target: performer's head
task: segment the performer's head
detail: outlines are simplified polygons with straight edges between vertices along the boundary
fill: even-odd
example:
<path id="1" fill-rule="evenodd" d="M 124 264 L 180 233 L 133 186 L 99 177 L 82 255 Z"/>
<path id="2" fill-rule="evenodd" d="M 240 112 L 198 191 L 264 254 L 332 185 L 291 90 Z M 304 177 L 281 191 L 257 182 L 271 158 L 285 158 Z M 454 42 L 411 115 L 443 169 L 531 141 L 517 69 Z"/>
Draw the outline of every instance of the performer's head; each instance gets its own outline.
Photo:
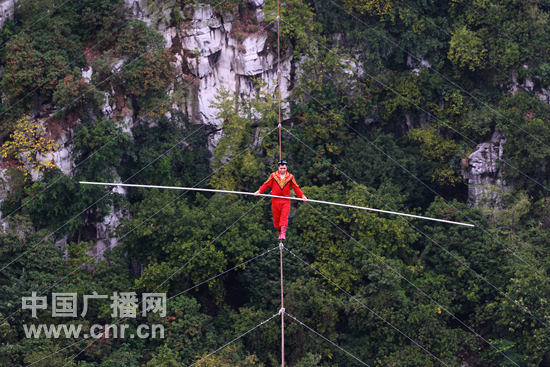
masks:
<path id="1" fill-rule="evenodd" d="M 287 168 L 287 161 L 285 160 L 280 160 L 278 163 L 278 171 L 280 175 L 282 175 L 286 174 Z"/>

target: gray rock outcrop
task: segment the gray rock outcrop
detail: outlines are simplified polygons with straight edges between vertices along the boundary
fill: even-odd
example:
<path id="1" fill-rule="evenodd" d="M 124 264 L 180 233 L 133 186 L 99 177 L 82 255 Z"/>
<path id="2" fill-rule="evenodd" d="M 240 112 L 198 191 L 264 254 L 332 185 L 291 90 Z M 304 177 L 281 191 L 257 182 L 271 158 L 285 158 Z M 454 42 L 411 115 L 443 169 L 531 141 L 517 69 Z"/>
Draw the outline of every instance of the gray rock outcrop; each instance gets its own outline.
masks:
<path id="1" fill-rule="evenodd" d="M 180 72 L 180 78 L 195 86 L 185 106 L 181 106 L 195 123 L 206 123 L 219 125 L 223 122 L 217 117 L 218 111 L 210 106 L 217 94 L 219 88 L 223 87 L 245 99 L 252 98 L 256 92 L 252 78 L 258 78 L 265 81 L 269 92 L 275 94 L 278 86 L 277 79 L 277 58 L 267 41 L 267 32 L 258 24 L 256 33 L 240 33 L 240 39 L 233 37 L 236 32 L 231 33 L 236 21 L 235 16 L 218 16 L 209 5 L 202 4 L 193 11 L 192 19 L 175 28 L 170 28 L 163 32 L 173 50 L 178 50 L 176 66 Z M 281 57 L 281 92 L 283 100 L 288 97 L 291 80 L 292 49 L 289 48 Z"/>
<path id="2" fill-rule="evenodd" d="M 498 202 L 499 192 L 505 187 L 505 183 L 502 179 L 502 172 L 498 160 L 502 157 L 503 151 L 503 147 L 507 139 L 501 131 L 495 131 L 492 136 L 491 142 L 479 144 L 474 152 L 470 154 L 467 161 L 467 165 L 463 163 L 462 174 L 468 185 L 468 202 L 470 206 L 476 206 L 485 205 Z"/>
<path id="3" fill-rule="evenodd" d="M 13 19 L 14 11 L 15 6 L 17 2 L 17 0 L 0 0 L 0 28 L 4 28 L 3 27 L 5 23 L 8 19 Z"/>
<path id="4" fill-rule="evenodd" d="M 252 98 L 256 93 L 253 78 L 259 78 L 266 82 L 269 93 L 275 94 L 278 86 L 277 77 L 277 57 L 269 43 L 267 34 L 272 30 L 264 29 L 261 24 L 251 28 L 244 27 L 235 14 L 219 14 L 209 4 L 189 4 L 183 9 L 168 2 L 153 9 L 148 8 L 146 0 L 125 0 L 134 17 L 156 27 L 163 35 L 166 41 L 166 47 L 170 49 L 176 58 L 177 84 L 171 92 L 176 92 L 185 89 L 189 91 L 186 99 L 175 106 L 188 115 L 192 122 L 219 125 L 223 122 L 217 118 L 218 111 L 210 107 L 217 94 L 218 89 L 223 88 L 245 99 Z M 281 57 L 281 95 L 284 100 L 288 96 L 291 83 L 292 50 L 290 46 Z M 264 0 L 248 0 L 252 8 L 250 16 L 255 18 L 257 24 L 263 20 Z M 169 20 L 175 17 L 177 11 L 177 18 L 186 19 L 175 26 Z"/>

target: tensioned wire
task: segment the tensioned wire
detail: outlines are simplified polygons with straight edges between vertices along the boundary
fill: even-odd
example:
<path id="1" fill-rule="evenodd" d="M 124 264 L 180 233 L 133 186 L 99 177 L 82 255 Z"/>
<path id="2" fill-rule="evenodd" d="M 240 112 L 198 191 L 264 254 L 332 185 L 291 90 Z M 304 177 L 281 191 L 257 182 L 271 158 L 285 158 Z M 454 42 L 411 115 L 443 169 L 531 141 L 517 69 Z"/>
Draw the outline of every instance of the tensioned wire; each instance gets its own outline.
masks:
<path id="1" fill-rule="evenodd" d="M 304 260 L 286 247 L 284 247 L 285 250 L 305 265 L 313 270 L 324 278 L 336 287 L 343 292 L 350 298 L 358 303 L 382 321 L 387 324 L 409 340 L 428 354 L 437 360 L 444 365 L 448 367 L 448 365 L 417 342 L 391 323 L 384 318 L 382 316 L 359 300 L 341 287 L 325 275 Z"/>
<path id="2" fill-rule="evenodd" d="M 228 345 L 245 335 L 256 328 L 267 322 L 273 318 L 277 316 L 278 315 L 273 315 L 273 316 L 242 335 L 230 342 L 225 345 L 212 353 L 205 357 L 199 361 L 192 364 L 191 366 L 194 365 L 199 362 L 213 354 L 220 350 L 224 348 Z M 312 331 L 318 335 L 322 337 L 337 347 L 353 357 L 358 360 L 364 364 L 369 365 L 361 361 L 356 357 L 352 355 L 351 354 L 329 340 L 325 338 L 314 330 L 310 328 L 306 325 L 302 323 L 301 322 L 290 315 L 288 316 L 294 319 L 301 324 Z M 16 105 L 22 100 L 28 96 L 28 95 L 9 107 L 8 110 L 8 111 Z M 58 73 L 62 72 L 64 70 L 76 61 L 75 59 L 74 61 L 69 64 L 64 68 L 60 71 Z M 116 30 L 111 33 L 111 34 L 115 32 L 119 29 L 121 28 L 128 23 L 131 19 L 125 23 Z M 213 277 L 215 278 L 222 275 L 229 271 L 235 269 L 233 268 L 223 273 L 218 275 L 219 276 Z M 67 107 L 74 102 L 80 98 L 77 98 L 66 106 L 63 108 Z M 96 44 L 93 48 L 94 48 L 106 38 L 108 37 L 108 36 Z M 36 89 L 40 88 L 43 84 L 40 86 L 39 86 L 32 91 L 31 93 L 35 91 Z M 263 254 L 256 257 L 256 258 L 262 256 L 267 253 L 267 252 Z M 147 166 L 138 172 L 139 173 L 140 172 L 147 167 Z M 157 289 L 163 284 L 165 283 L 163 282 L 162 284 L 157 287 Z M 102 81 L 101 83 L 99 83 L 95 86 L 102 84 Z M 71 0 L 69 0 L 62 4 L 62 5 L 69 1 Z M 197 285 L 198 286 L 204 283 L 204 282 Z M 15 211 L 11 213 L 10 214 L 10 215 L 14 213 Z M 192 259 L 187 262 L 189 263 Z M 207 281 L 214 279 L 212 278 Z M 145 56 L 143 55 L 139 57 L 142 58 L 140 57 Z M 83 163 L 82 161 L 79 165 Z M 39 361 L 33 363 L 33 364 L 38 362 Z M 197 128 L 197 130 L 195 132 L 199 130 Z M 95 154 L 97 151 L 93 153 Z M 162 154 L 164 155 L 166 152 Z M 150 164 L 154 162 L 154 161 L 150 163 Z M 19 207 L 16 211 L 19 209 L 20 209 Z M 108 77 L 106 80 L 109 79 Z M 87 94 L 86 92 L 84 95 Z M 3 112 L 6 113 L 7 111 Z M 109 144 L 108 142 L 106 145 Z M 75 169 L 76 167 L 72 168 Z M 271 251 L 270 249 L 268 252 Z M 40 21 L 42 19 L 41 17 Z M 132 175 L 131 179 L 133 177 Z M 254 259 L 249 260 L 250 261 Z M 170 276 L 169 280 L 171 278 Z M 182 292 L 183 293 L 187 291 Z M 165 281 L 166 282 L 168 279 Z M 65 349 L 67 348 L 62 348 Z"/>
<path id="3" fill-rule="evenodd" d="M 178 269 L 169 277 L 158 286 L 150 293 L 153 293 L 167 281 L 173 277 L 178 272 L 201 253 L 222 235 L 232 227 L 246 215 L 262 201 L 260 201 L 255 204 L 244 214 L 213 240 L 211 241 L 191 258 L 186 264 Z M 120 240 L 143 224 L 145 223 L 162 211 L 167 207 L 185 195 L 188 192 L 186 191 L 165 205 L 159 210 L 144 220 L 139 224 L 123 235 Z M 217 169 L 217 170 L 208 175 L 194 186 L 197 186 L 214 174 L 224 168 L 228 164 L 235 159 L 253 147 L 254 144 L 251 145 Z M 43 360 L 65 349 L 65 348 L 40 359 Z M 75 358 L 96 340 L 88 345 L 70 360 Z M 129 318 L 122 319 L 117 320 L 114 325 L 116 325 Z M 265 135 L 262 139 L 277 129 L 275 128 Z M 97 254 L 94 258 L 103 253 L 106 249 Z M 79 343 L 86 339 L 81 340 L 81 341 L 73 343 L 71 346 Z M 72 271 L 74 272 L 80 268 L 80 267 Z M 139 302 L 137 306 L 138 306 L 143 302 Z M 69 273 L 65 278 L 71 275 Z M 32 364 L 39 362 L 40 361 L 36 361 Z M 88 262 L 92 260 L 91 258 Z"/>
<path id="4" fill-rule="evenodd" d="M 32 299 L 33 300 L 42 295 L 78 270 L 97 258 L 107 250 L 108 250 L 112 247 L 109 246 L 104 249 L 76 268 L 71 271 L 48 288 L 39 295 Z M 167 204 L 161 209 L 143 221 L 138 225 L 127 232 L 121 237 L 117 240 L 121 240 L 124 238 L 140 226 L 155 216 L 165 208 L 177 200 L 185 195 L 189 191 L 186 191 Z M 240 156 L 253 147 L 253 143 L 245 149 L 211 173 L 194 185 L 197 186 L 222 169 L 233 160 Z M 0 322 L 9 319 L 23 308 L 20 308 L 14 312 L 0 321 Z M 276 130 L 275 128 L 263 136 L 262 139 L 266 137 Z M 35 245 L 33 248 L 37 246 Z"/>
<path id="5" fill-rule="evenodd" d="M 391 88 L 386 85 L 377 79 L 369 75 L 373 79 L 405 100 L 431 116 L 435 119 L 458 133 L 471 142 L 475 144 L 476 143 L 451 127 L 446 124 L 441 120 L 434 116 L 417 105 Z M 531 178 L 521 171 L 516 168 L 512 165 L 505 161 L 501 159 L 500 160 L 516 170 L 528 178 L 547 190 L 550 191 L 550 190 L 543 185 L 537 181 Z M 539 273 L 535 269 L 524 260 L 520 258 L 520 259 L 529 266 L 536 272 Z M 283 19 L 283 21 L 293 28 L 298 31 L 297 29 Z M 310 37 L 310 36 L 306 35 L 306 36 L 322 46 L 320 43 Z M 325 47 L 328 51 L 332 51 Z"/>
<path id="6" fill-rule="evenodd" d="M 111 75 L 102 81 L 90 87 L 88 91 L 75 99 L 65 106 L 58 108 L 61 110 L 66 108 L 86 95 L 96 87 L 123 71 L 125 68 L 141 58 L 158 47 L 155 46 L 150 48 L 149 50 L 128 64 L 124 65 Z M 39 195 L 45 191 L 61 179 L 62 176 L 55 180 L 39 192 L 23 203 L 16 209 L 2 219 L 6 219 L 32 201 Z M 125 132 L 121 132 L 95 151 L 69 171 L 69 172 L 74 170 L 108 145 L 120 137 Z M 142 120 L 166 102 L 160 102 L 152 109 L 148 113 L 141 117 L 139 119 L 136 123 Z M 184 89 L 190 85 L 199 78 L 198 76 L 181 88 L 174 88 L 173 94 Z M 212 8 L 213 9 L 221 5 L 228 0 L 223 0 Z M 219 62 L 219 61 L 208 67 L 212 70 Z M 41 121 L 44 122 L 51 118 L 51 116 Z M 267 26 L 261 29 L 261 30 L 265 29 Z M 128 23 L 127 21 L 123 26 Z M 271 21 L 268 26 L 272 23 Z"/>
<path id="7" fill-rule="evenodd" d="M 51 236 L 92 207 L 108 195 L 106 194 L 64 224 L 48 235 L 35 245 L 16 258 L 8 264 L 3 267 L 0 271 L 2 271 L 41 243 L 46 239 Z M 164 155 L 187 139 L 192 134 L 174 145 L 136 173 L 129 178 L 124 181 L 126 182 L 141 172 Z M 12 215 L 35 198 L 61 179 L 64 176 L 60 176 L 56 180 L 49 185 L 23 204 L 17 209 L 4 218 L 5 219 Z M 93 156 L 124 133 L 121 131 L 119 134 L 94 152 L 72 169 L 73 170 Z M 141 120 L 166 102 L 160 102 L 159 104 L 142 117 L 139 119 Z M 182 90 L 192 83 L 199 77 L 195 77 L 194 79 L 178 90 Z M 257 33 L 268 27 L 272 22 L 270 23 L 255 33 Z M 193 134 L 200 129 L 204 127 L 202 124 Z M 211 69 L 217 65 L 217 62 L 210 67 Z"/>
<path id="8" fill-rule="evenodd" d="M 164 282 L 160 285 L 159 284 L 159 288 L 163 283 L 164 285 Z M 158 287 L 157 288 L 158 290 Z"/>
<path id="9" fill-rule="evenodd" d="M 345 353 L 364 365 L 371 367 L 367 363 L 361 360 L 357 357 L 344 349 L 324 336 L 296 318 L 289 314 L 285 312 L 284 313 L 284 314 L 297 322 L 318 336 L 325 340 Z"/>
<path id="10" fill-rule="evenodd" d="M 536 141 L 550 149 L 550 146 L 531 134 L 523 128 L 519 126 L 486 103 L 482 101 L 463 88 L 455 83 L 447 77 L 428 65 L 427 67 L 443 78 L 448 82 L 463 92 L 467 94 L 472 98 L 485 106 L 490 110 L 504 119 L 508 121 L 517 128 L 533 138 Z M 409 52 L 404 48 L 395 42 L 391 40 L 369 25 L 358 18 L 350 12 L 346 10 L 332 0 L 328 0 L 333 4 L 350 15 L 356 20 L 363 24 L 394 45 L 410 56 L 414 58 L 419 61 L 423 61 L 413 54 Z"/>

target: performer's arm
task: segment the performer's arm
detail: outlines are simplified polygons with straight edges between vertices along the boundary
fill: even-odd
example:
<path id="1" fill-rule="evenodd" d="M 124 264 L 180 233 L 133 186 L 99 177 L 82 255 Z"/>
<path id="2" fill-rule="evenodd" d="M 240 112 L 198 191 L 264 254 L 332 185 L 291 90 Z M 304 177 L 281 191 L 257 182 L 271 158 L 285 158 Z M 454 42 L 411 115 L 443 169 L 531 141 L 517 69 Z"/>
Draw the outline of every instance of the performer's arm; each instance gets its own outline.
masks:
<path id="1" fill-rule="evenodd" d="M 302 200 L 307 201 L 307 199 L 306 197 L 301 190 L 294 178 L 295 177 L 293 177 L 290 183 L 292 188 L 293 188 L 295 193 L 298 197 L 304 199 Z"/>
<path id="2" fill-rule="evenodd" d="M 254 194 L 257 196 L 260 194 L 262 194 L 268 188 L 272 187 L 273 181 L 272 175 L 270 175 L 268 179 Z"/>

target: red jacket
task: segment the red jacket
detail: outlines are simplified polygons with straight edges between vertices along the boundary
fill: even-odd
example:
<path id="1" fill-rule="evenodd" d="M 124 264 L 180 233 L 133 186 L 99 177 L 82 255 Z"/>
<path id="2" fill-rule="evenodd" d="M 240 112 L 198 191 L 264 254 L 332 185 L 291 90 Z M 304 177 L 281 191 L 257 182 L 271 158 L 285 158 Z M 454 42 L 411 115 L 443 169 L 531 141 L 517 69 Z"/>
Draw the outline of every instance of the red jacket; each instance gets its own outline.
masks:
<path id="1" fill-rule="evenodd" d="M 272 188 L 271 194 L 278 196 L 290 196 L 290 188 L 292 187 L 296 195 L 301 199 L 304 195 L 300 188 L 296 182 L 293 175 L 287 172 L 287 173 L 284 179 L 280 176 L 278 172 L 273 172 L 269 177 L 267 181 L 259 188 L 259 192 L 262 193 L 268 188 Z M 278 199 L 276 198 L 272 198 L 273 200 Z"/>

